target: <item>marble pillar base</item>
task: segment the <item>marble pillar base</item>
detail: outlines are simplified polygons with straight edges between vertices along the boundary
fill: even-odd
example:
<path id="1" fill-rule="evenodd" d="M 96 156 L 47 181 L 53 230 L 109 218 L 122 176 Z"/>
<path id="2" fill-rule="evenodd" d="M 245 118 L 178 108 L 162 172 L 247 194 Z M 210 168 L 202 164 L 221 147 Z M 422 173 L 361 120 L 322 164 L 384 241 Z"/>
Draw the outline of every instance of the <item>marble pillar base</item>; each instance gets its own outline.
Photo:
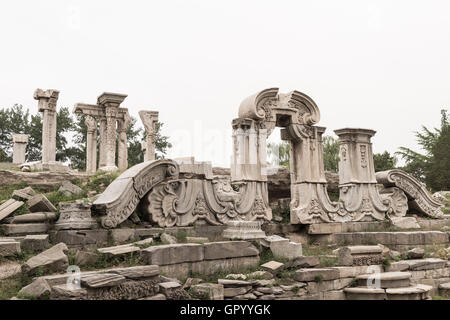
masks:
<path id="1" fill-rule="evenodd" d="M 104 167 L 100 167 L 98 170 L 102 171 L 109 172 L 117 171 L 118 169 L 118 167 L 116 166 L 102 166 Z"/>
<path id="2" fill-rule="evenodd" d="M 230 221 L 227 223 L 228 227 L 224 230 L 222 235 L 224 238 L 238 240 L 261 239 L 266 237 L 265 233 L 261 228 L 261 221 Z"/>

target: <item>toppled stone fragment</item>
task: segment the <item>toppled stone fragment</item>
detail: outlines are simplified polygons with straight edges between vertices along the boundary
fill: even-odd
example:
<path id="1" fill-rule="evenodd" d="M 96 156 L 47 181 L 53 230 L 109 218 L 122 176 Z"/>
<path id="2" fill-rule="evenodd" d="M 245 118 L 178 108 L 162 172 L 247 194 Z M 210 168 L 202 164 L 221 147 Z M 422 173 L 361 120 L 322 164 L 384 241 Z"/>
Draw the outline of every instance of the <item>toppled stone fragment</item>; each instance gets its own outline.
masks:
<path id="1" fill-rule="evenodd" d="M 194 295 L 195 296 L 210 300 L 223 300 L 224 298 L 224 289 L 223 285 L 219 284 L 207 283 L 203 283 L 205 284 L 199 284 L 191 286 L 191 290 Z"/>
<path id="2" fill-rule="evenodd" d="M 181 288 L 182 287 L 180 283 L 178 282 L 161 282 L 163 283 L 159 283 L 160 292 L 167 296 L 170 296 L 173 292 L 174 291 Z"/>
<path id="3" fill-rule="evenodd" d="M 25 250 L 29 252 L 39 252 L 43 251 L 48 248 L 49 242 L 49 235 L 47 234 L 44 234 L 40 235 L 29 235 L 25 236 L 25 238 L 21 240 L 21 247 Z"/>
<path id="4" fill-rule="evenodd" d="M 42 269 L 54 271 L 65 271 L 68 266 L 68 258 L 66 254 L 68 251 L 67 245 L 63 243 L 59 243 L 51 248 L 29 259 L 22 267 L 22 271 L 26 273 L 31 274 L 35 273 L 38 269 Z"/>
<path id="5" fill-rule="evenodd" d="M 17 254 L 21 253 L 21 249 L 20 242 L 18 241 L 9 240 L 7 241 L 0 241 L 0 257 L 4 257 L 13 256 L 16 254 Z"/>
<path id="6" fill-rule="evenodd" d="M 164 232 L 161 236 L 161 242 L 165 244 L 176 244 L 178 242 L 176 238 L 173 236 L 169 234 L 165 233 Z"/>
<path id="7" fill-rule="evenodd" d="M 81 266 L 87 266 L 95 264 L 100 258 L 99 254 L 91 252 L 83 251 L 79 251 L 78 250 L 75 256 L 75 264 Z"/>
<path id="8" fill-rule="evenodd" d="M 423 258 L 425 254 L 425 250 L 422 248 L 416 248 L 409 250 L 406 254 L 409 260 L 410 259 L 421 259 Z"/>
<path id="9" fill-rule="evenodd" d="M 58 190 L 58 191 L 63 193 L 65 196 L 78 195 L 82 194 L 83 190 L 79 187 L 78 186 L 73 184 L 69 181 L 65 180 L 62 184 Z"/>
<path id="10" fill-rule="evenodd" d="M 27 299 L 38 299 L 42 298 L 46 296 L 50 296 L 51 289 L 47 282 L 44 279 L 38 278 L 30 284 L 22 288 L 19 292 L 19 296 L 23 297 Z"/>
<path id="11" fill-rule="evenodd" d="M 53 204 L 42 194 L 37 194 L 27 202 L 29 211 L 32 212 L 57 212 L 57 210 Z"/>
<path id="12" fill-rule="evenodd" d="M 37 223 L 48 222 L 56 220 L 56 213 L 54 212 L 35 212 L 37 213 L 32 213 L 20 215 L 12 217 L 10 221 L 9 222 L 13 224 L 28 223 Z"/>
<path id="13" fill-rule="evenodd" d="M 276 261 L 270 261 L 266 263 L 262 265 L 261 264 L 261 268 L 273 274 L 277 274 L 278 273 L 282 270 L 284 269 L 284 264 Z"/>
<path id="14" fill-rule="evenodd" d="M 124 276 L 112 273 L 97 273 L 93 274 L 87 275 L 81 277 L 81 284 L 88 287 L 93 288 L 110 287 L 118 285 L 124 282 L 126 279 Z"/>
<path id="15" fill-rule="evenodd" d="M 31 187 L 26 187 L 26 188 L 15 190 L 14 191 L 12 195 L 12 197 L 15 197 L 20 199 L 21 200 L 30 200 L 34 195 L 35 197 L 36 193 Z"/>
<path id="16" fill-rule="evenodd" d="M 0 221 L 1 221 L 10 215 L 16 210 L 21 207 L 24 203 L 25 202 L 14 200 L 16 199 L 10 199 L 0 205 Z"/>

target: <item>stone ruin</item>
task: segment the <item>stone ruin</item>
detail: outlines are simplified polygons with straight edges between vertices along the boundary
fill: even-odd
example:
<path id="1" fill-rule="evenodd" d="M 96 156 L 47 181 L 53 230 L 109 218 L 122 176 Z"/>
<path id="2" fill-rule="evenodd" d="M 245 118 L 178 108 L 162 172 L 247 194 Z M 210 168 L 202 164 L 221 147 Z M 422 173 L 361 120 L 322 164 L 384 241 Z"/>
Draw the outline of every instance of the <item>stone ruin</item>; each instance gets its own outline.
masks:
<path id="1" fill-rule="evenodd" d="M 311 98 L 297 90 L 283 95 L 275 88 L 269 88 L 244 99 L 232 124 L 233 149 L 230 169 L 214 168 L 207 162 L 197 162 L 193 157 L 155 160 L 155 138 L 158 112 L 146 110 L 138 112 L 147 134 L 142 146 L 145 161 L 128 169 L 126 131 L 130 123 L 128 109 L 120 107 L 127 95 L 103 92 L 94 104 L 76 103 L 73 112 L 84 115 L 87 129 L 86 174 L 77 175 L 77 179 L 87 179 L 98 170 L 123 172 L 99 194 L 71 202 L 60 202 L 57 206 L 30 187 L 15 190 L 10 199 L 0 204 L 0 221 L 5 236 L 0 238 L 0 256 L 11 257 L 23 250 L 37 254 L 13 270 L 0 267 L 0 281 L 19 273 L 32 275 L 43 268 L 47 274 L 36 278 L 19 292 L 17 297 L 49 295 L 51 299 L 144 299 L 148 300 L 201 298 L 242 300 L 305 299 L 337 300 L 346 299 L 429 299 L 433 294 L 448 295 L 450 290 L 450 246 L 449 235 L 450 217 L 442 211 L 446 198 L 428 193 L 425 185 L 401 170 L 375 172 L 371 140 L 376 132 L 370 129 L 348 128 L 334 130 L 339 139 L 339 172 L 334 178 L 324 171 L 322 140 L 326 128 L 319 126 L 320 110 Z M 58 91 L 37 89 L 35 96 L 44 115 L 42 168 L 51 170 L 55 164 L 55 116 Z M 266 140 L 276 127 L 281 127 L 281 138 L 290 142 L 290 169 L 275 173 L 266 163 Z M 7 183 L 16 179 L 37 183 L 31 176 L 39 175 L 57 185 L 65 195 L 80 195 L 84 190 L 68 181 L 76 174 L 68 172 L 45 175 L 34 172 L 19 173 L 0 171 Z M 72 286 L 68 255 L 71 249 L 78 267 L 94 266 L 101 259 L 111 262 L 123 259 L 138 259 L 137 265 L 129 267 L 116 266 L 79 273 L 76 288 Z M 27 136 L 14 135 L 14 162 L 23 163 Z M 199 276 L 225 271 L 230 274 L 214 283 L 206 283 Z M 289 208 L 289 223 L 276 223 L 281 203 Z M 339 201 L 331 201 L 328 192 L 331 186 L 339 191 Z M 431 256 L 426 256 L 424 248 L 439 247 Z M 26 203 L 28 212 L 14 215 Z M 310 254 L 311 247 L 327 253 Z M 271 261 L 260 261 L 269 252 Z M 97 139 L 101 144 L 97 161 Z M 369 284 L 376 277 L 376 285 Z"/>

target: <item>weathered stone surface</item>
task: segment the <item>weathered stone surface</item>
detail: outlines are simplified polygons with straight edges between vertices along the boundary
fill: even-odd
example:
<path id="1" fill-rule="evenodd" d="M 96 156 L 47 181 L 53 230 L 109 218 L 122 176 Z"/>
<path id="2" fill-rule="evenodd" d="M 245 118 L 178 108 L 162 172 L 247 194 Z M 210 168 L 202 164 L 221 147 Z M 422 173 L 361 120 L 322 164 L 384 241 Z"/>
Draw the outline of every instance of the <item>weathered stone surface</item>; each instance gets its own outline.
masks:
<path id="1" fill-rule="evenodd" d="M 15 256 L 13 255 L 21 253 L 21 249 L 20 242 L 18 241 L 0 241 L 0 257 Z"/>
<path id="2" fill-rule="evenodd" d="M 238 240 L 239 239 L 243 240 L 256 239 L 260 239 L 266 237 L 265 233 L 261 229 L 261 222 L 257 221 L 236 221 L 230 220 L 232 221 L 227 222 L 227 229 L 224 230 L 222 236 L 228 239 L 234 239 Z"/>
<path id="3" fill-rule="evenodd" d="M 8 222 L 14 224 L 27 223 L 41 223 L 48 222 L 56 220 L 56 213 L 54 212 L 35 212 L 37 213 L 32 213 L 20 215 L 12 217 L 10 221 Z"/>
<path id="4" fill-rule="evenodd" d="M 57 212 L 57 210 L 49 200 L 42 194 L 37 194 L 31 199 L 27 201 L 29 211 L 32 212 Z"/>
<path id="5" fill-rule="evenodd" d="M 425 251 L 423 248 L 415 248 L 410 250 L 406 252 L 408 259 L 422 259 L 424 257 Z"/>
<path id="6" fill-rule="evenodd" d="M 113 273 L 118 274 L 125 277 L 125 278 L 132 279 L 138 279 L 151 278 L 159 275 L 159 267 L 156 265 L 148 265 L 146 266 L 139 266 L 124 268 L 120 268 L 108 269 L 107 272 L 109 273 Z"/>
<path id="7" fill-rule="evenodd" d="M 302 247 L 301 243 L 297 243 L 293 242 L 288 239 L 275 235 L 269 236 L 261 240 L 260 241 L 261 245 L 270 248 L 275 257 L 291 260 L 302 256 Z"/>
<path id="8" fill-rule="evenodd" d="M 29 135 L 25 134 L 13 134 L 13 144 L 14 142 L 13 149 L 13 163 L 16 164 L 20 164 L 25 162 L 26 151 L 26 147 L 28 143 L 28 139 Z"/>
<path id="9" fill-rule="evenodd" d="M 143 257 L 147 262 L 148 264 L 161 265 L 167 265 L 188 262 L 202 261 L 204 258 L 204 249 L 203 245 L 197 244 L 170 244 L 168 245 L 152 246 L 141 251 Z"/>
<path id="10" fill-rule="evenodd" d="M 242 280 L 222 279 L 221 279 L 218 279 L 218 283 L 222 285 L 226 288 L 230 287 L 234 287 L 251 286 L 253 282 Z"/>
<path id="11" fill-rule="evenodd" d="M 392 225 L 400 229 L 420 229 L 420 226 L 417 221 L 416 218 L 412 217 L 392 217 L 391 220 Z"/>
<path id="12" fill-rule="evenodd" d="M 99 259 L 100 258 L 99 254 L 92 252 L 78 250 L 75 256 L 75 264 L 81 266 L 87 266 L 95 264 Z"/>
<path id="13" fill-rule="evenodd" d="M 109 287 L 93 288 L 88 288 L 88 300 L 134 300 L 143 298 L 153 296 L 158 293 L 158 280 L 152 278 L 148 280 L 127 280 L 124 282 L 114 286 Z"/>
<path id="14" fill-rule="evenodd" d="M 38 299 L 43 297 L 46 295 L 50 296 L 51 289 L 47 282 L 44 279 L 38 278 L 30 284 L 24 287 L 19 291 L 19 295 L 29 299 Z"/>
<path id="15" fill-rule="evenodd" d="M 28 235 L 24 237 L 21 241 L 21 246 L 23 250 L 30 252 L 39 252 L 43 251 L 48 248 L 49 242 L 49 236 L 48 234 L 44 234 L 42 235 Z"/>
<path id="16" fill-rule="evenodd" d="M 63 243 L 59 243 L 51 248 L 46 250 L 35 256 L 29 259 L 22 267 L 22 271 L 26 273 L 31 274 L 42 268 L 53 271 L 65 271 L 68 266 L 68 258 L 66 254 L 68 250 L 67 246 Z"/>
<path id="17" fill-rule="evenodd" d="M 21 271 L 21 266 L 18 262 L 12 261 L 7 260 L 5 261 L 0 262 L 0 280 L 2 280 L 7 279 L 16 275 L 20 273 Z"/>
<path id="18" fill-rule="evenodd" d="M 191 286 L 191 289 L 193 293 L 197 296 L 203 297 L 209 300 L 223 300 L 224 298 L 224 289 L 223 285 L 219 284 L 205 283 L 203 284 L 199 284 Z"/>
<path id="19" fill-rule="evenodd" d="M 247 293 L 247 292 L 251 290 L 251 286 L 241 286 L 239 287 L 225 287 L 224 289 L 224 293 L 223 293 L 225 298 L 231 298 L 239 295 L 243 295 Z"/>
<path id="20" fill-rule="evenodd" d="M 445 260 L 433 258 L 429 258 L 425 259 L 404 260 L 392 263 L 388 266 L 387 271 L 400 271 L 409 270 L 413 271 L 424 270 L 439 269 L 445 267 L 447 262 Z"/>
<path id="21" fill-rule="evenodd" d="M 422 300 L 426 298 L 429 291 L 431 291 L 432 287 L 427 285 L 419 284 L 414 286 L 408 287 L 394 288 L 390 288 L 386 289 L 386 292 L 388 300 Z"/>
<path id="22" fill-rule="evenodd" d="M 191 286 L 199 284 L 203 282 L 204 282 L 204 280 L 199 278 L 187 278 L 182 288 L 185 289 L 189 289 Z"/>
<path id="23" fill-rule="evenodd" d="M 163 233 L 161 236 L 161 242 L 165 244 L 176 244 L 178 242 L 176 238 L 176 237 L 173 236 L 167 233 Z"/>
<path id="24" fill-rule="evenodd" d="M 370 266 L 343 266 L 335 267 L 331 268 L 334 269 L 338 270 L 339 274 L 339 278 L 349 278 L 368 273 L 371 271 L 376 270 L 379 272 L 383 271 L 382 265 L 372 265 Z"/>
<path id="25" fill-rule="evenodd" d="M 25 202 L 14 200 L 16 199 L 10 199 L 0 205 L 0 221 L 1 221 L 10 215 L 16 210 L 21 207 L 24 203 Z"/>
<path id="26" fill-rule="evenodd" d="M 166 300 L 166 296 L 163 294 L 157 294 L 153 296 L 140 299 L 141 300 Z"/>
<path id="27" fill-rule="evenodd" d="M 73 184 L 69 181 L 68 182 L 67 180 L 63 182 L 58 190 L 58 191 L 63 193 L 64 195 L 69 196 L 74 195 L 78 195 L 82 194 L 83 190 L 79 187 L 78 186 Z"/>
<path id="28" fill-rule="evenodd" d="M 449 236 L 447 233 L 439 231 L 415 231 L 411 232 L 366 232 L 340 233 L 334 234 L 335 241 L 339 244 L 344 243 L 351 243 L 354 245 L 364 245 L 378 243 L 391 247 L 402 245 L 407 245 L 411 246 L 418 245 L 426 245 L 447 244 L 449 241 Z"/>
<path id="29" fill-rule="evenodd" d="M 83 300 L 87 299 L 87 290 L 84 288 L 79 288 L 74 290 L 74 289 L 67 286 L 67 284 L 62 284 L 60 285 L 52 286 L 51 291 L 51 297 L 50 295 L 51 300 Z"/>
<path id="30" fill-rule="evenodd" d="M 182 285 L 178 282 L 161 282 L 163 283 L 159 283 L 160 292 L 166 295 L 167 296 L 171 294 L 174 291 L 178 289 L 181 289 Z"/>
<path id="31" fill-rule="evenodd" d="M 247 278 L 247 276 L 243 274 L 229 274 L 224 278 L 234 280 L 246 280 Z"/>
<path id="32" fill-rule="evenodd" d="M 7 224 L 3 225 L 3 228 L 6 235 L 18 235 L 37 234 L 47 233 L 49 227 L 48 224 L 44 223 L 27 223 L 25 224 Z"/>
<path id="33" fill-rule="evenodd" d="M 123 276 L 118 274 L 112 273 L 96 273 L 94 274 L 81 276 L 81 284 L 88 287 L 93 288 L 109 287 L 118 285 L 124 282 L 127 279 Z"/>
<path id="34" fill-rule="evenodd" d="M 133 253 L 138 253 L 142 250 L 140 248 L 131 244 L 127 244 L 125 245 L 120 245 L 118 246 L 101 248 L 97 249 L 100 253 L 104 254 L 107 258 L 117 257 L 129 255 Z"/>
<path id="35" fill-rule="evenodd" d="M 87 181 L 90 176 L 84 173 L 72 172 L 48 172 L 50 171 L 42 172 L 25 172 L 5 170 L 0 170 L 0 175 L 2 178 L 0 181 L 0 187 L 21 183 L 28 185 L 32 187 L 38 187 L 49 191 L 53 190 L 55 185 L 59 185 L 66 180 L 78 179 L 82 181 Z"/>
<path id="36" fill-rule="evenodd" d="M 294 279 L 297 281 L 303 282 L 316 281 L 319 279 L 324 280 L 331 280 L 338 279 L 340 275 L 338 270 L 330 268 L 317 268 L 315 269 L 300 269 L 296 271 L 294 275 Z"/>
<path id="37" fill-rule="evenodd" d="M 97 226 L 97 222 L 91 217 L 91 204 L 82 200 L 76 200 L 75 202 L 65 203 L 59 203 L 60 211 L 60 215 L 58 220 L 55 225 L 55 230 L 76 230 L 91 229 Z"/>
<path id="38" fill-rule="evenodd" d="M 379 246 L 346 246 L 348 247 L 343 247 L 338 250 L 338 261 L 339 265 L 343 266 L 362 265 L 370 265 L 381 264 L 383 261 L 383 254 L 382 256 L 383 249 Z"/>
<path id="39" fill-rule="evenodd" d="M 225 241 L 223 242 L 213 242 L 204 244 L 204 260 L 210 260 L 221 259 L 237 257 L 256 256 L 260 253 L 257 248 L 249 242 L 245 241 Z"/>
<path id="40" fill-rule="evenodd" d="M 261 266 L 262 269 L 272 273 L 272 274 L 276 274 L 282 270 L 284 269 L 284 264 L 276 261 L 270 261 L 262 265 Z"/>
<path id="41" fill-rule="evenodd" d="M 353 288 L 345 288 L 344 291 L 348 300 L 386 300 L 386 293 L 384 289 L 378 288 L 357 287 Z"/>
<path id="42" fill-rule="evenodd" d="M 186 241 L 189 243 L 205 243 L 209 242 L 209 239 L 206 237 L 186 237 Z"/>
<path id="43" fill-rule="evenodd" d="M 310 224 L 308 227 L 308 234 L 330 234 L 343 232 L 343 228 L 342 223 L 318 223 L 314 224 Z"/>
<path id="44" fill-rule="evenodd" d="M 307 268 L 312 268 L 318 266 L 320 262 L 317 256 L 302 256 L 288 262 L 286 265 L 290 267 Z"/>

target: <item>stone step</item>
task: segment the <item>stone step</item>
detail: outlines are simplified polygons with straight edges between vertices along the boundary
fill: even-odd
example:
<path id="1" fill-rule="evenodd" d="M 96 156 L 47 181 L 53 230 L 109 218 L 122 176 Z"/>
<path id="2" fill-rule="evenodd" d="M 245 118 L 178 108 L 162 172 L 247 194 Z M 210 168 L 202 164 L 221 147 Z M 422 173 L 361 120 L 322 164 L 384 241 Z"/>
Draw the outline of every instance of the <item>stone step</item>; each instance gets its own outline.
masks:
<path id="1" fill-rule="evenodd" d="M 128 255 L 132 253 L 136 253 L 142 251 L 139 247 L 131 245 L 124 245 L 115 247 L 102 248 L 98 249 L 99 252 L 103 254 L 108 258 L 117 257 Z"/>
<path id="2" fill-rule="evenodd" d="M 345 288 L 344 292 L 348 300 L 424 300 L 428 299 L 429 292 L 431 291 L 432 287 L 427 285 L 418 284 L 418 285 L 399 288 L 390 288 L 386 289 L 378 288 L 356 287 L 352 288 Z"/>
<path id="3" fill-rule="evenodd" d="M 439 294 L 442 296 L 450 298 L 450 282 L 442 284 L 439 285 Z"/>
<path id="4" fill-rule="evenodd" d="M 386 289 L 387 299 L 390 300 L 423 300 L 427 299 L 429 293 L 432 289 L 432 286 L 425 285 L 421 284 L 417 284 L 417 285 L 404 288 L 394 288 Z"/>
<path id="5" fill-rule="evenodd" d="M 47 233 L 49 226 L 45 223 L 27 223 L 25 224 L 6 224 L 2 225 L 2 227 L 6 235 L 10 236 L 13 235 L 21 235 L 36 234 L 40 234 Z"/>
<path id="6" fill-rule="evenodd" d="M 411 273 L 407 272 L 385 272 L 383 273 L 376 273 L 360 275 L 355 278 L 357 281 L 359 286 L 362 287 L 366 286 L 367 287 L 376 286 L 383 289 L 388 288 L 400 288 L 409 287 L 410 283 Z"/>

